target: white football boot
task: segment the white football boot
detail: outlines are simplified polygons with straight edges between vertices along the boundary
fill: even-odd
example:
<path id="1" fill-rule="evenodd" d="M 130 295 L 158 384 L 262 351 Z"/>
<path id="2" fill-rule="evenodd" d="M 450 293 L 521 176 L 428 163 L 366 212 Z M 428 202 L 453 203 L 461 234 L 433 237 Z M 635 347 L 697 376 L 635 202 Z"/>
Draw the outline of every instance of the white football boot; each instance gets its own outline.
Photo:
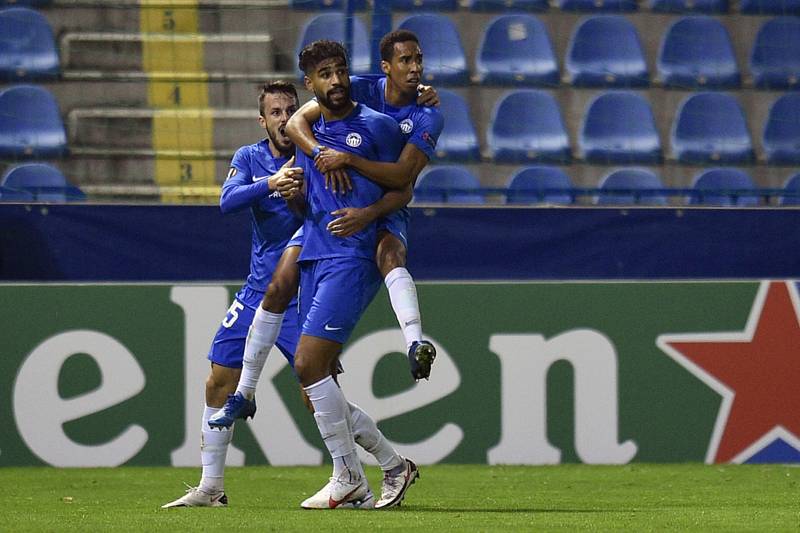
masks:
<path id="1" fill-rule="evenodd" d="M 415 481 L 419 476 L 419 472 L 415 463 L 407 458 L 403 458 L 405 468 L 399 473 L 395 475 L 390 475 L 385 472 L 382 484 L 381 497 L 375 504 L 375 509 L 383 509 L 400 505 L 408 489 Z"/>
<path id="2" fill-rule="evenodd" d="M 204 491 L 197 487 L 193 487 L 189 486 L 184 496 L 176 500 L 166 504 L 161 507 L 163 509 L 181 507 L 226 507 L 228 503 L 227 495 L 222 491 L 212 494 Z"/>
<path id="3" fill-rule="evenodd" d="M 338 478 L 333 478 L 315 494 L 302 502 L 301 507 L 305 509 L 373 509 L 375 505 L 374 496 L 368 485 L 366 477 L 355 481 L 350 481 L 350 476 L 347 472 Z"/>

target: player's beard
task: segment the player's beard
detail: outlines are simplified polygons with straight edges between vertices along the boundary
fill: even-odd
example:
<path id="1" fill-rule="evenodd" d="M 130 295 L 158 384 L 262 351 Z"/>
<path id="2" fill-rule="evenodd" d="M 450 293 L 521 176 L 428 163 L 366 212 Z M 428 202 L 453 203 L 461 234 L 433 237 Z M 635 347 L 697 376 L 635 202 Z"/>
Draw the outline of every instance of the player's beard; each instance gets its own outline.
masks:
<path id="1" fill-rule="evenodd" d="M 283 143 L 284 135 L 282 135 L 279 128 L 276 128 L 274 132 L 271 128 L 267 128 L 267 135 L 269 139 L 271 144 L 284 156 L 289 157 L 294 151 L 294 145 L 289 141 L 287 145 Z"/>
<path id="2" fill-rule="evenodd" d="M 339 111 L 346 108 L 350 103 L 350 92 L 348 87 L 339 86 L 338 88 L 344 91 L 343 97 L 340 103 L 335 103 L 329 98 L 328 93 L 322 94 L 318 93 L 315 89 L 314 93 L 320 105 L 321 105 L 332 111 Z"/>

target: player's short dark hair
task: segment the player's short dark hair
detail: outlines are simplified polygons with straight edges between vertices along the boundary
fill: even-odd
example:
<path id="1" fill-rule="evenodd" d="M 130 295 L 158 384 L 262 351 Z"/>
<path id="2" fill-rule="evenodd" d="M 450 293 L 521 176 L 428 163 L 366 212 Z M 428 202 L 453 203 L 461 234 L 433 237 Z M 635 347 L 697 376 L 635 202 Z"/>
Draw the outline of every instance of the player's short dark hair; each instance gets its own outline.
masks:
<path id="1" fill-rule="evenodd" d="M 299 67 L 304 73 L 308 74 L 314 70 L 322 61 L 334 58 L 341 58 L 346 66 L 348 64 L 347 57 L 347 53 L 344 47 L 341 43 L 329 40 L 317 40 L 305 46 L 301 51 L 299 55 Z"/>
<path id="2" fill-rule="evenodd" d="M 268 82 L 262 85 L 258 98 L 260 115 L 264 117 L 264 101 L 267 94 L 276 94 L 281 93 L 286 94 L 294 98 L 295 102 L 299 102 L 298 94 L 294 85 L 289 82 L 280 80 Z"/>
<path id="3" fill-rule="evenodd" d="M 417 35 L 411 31 L 403 29 L 399 29 L 386 34 L 381 40 L 379 44 L 381 59 L 384 61 L 390 62 L 393 56 L 395 44 L 410 41 L 420 44 Z"/>

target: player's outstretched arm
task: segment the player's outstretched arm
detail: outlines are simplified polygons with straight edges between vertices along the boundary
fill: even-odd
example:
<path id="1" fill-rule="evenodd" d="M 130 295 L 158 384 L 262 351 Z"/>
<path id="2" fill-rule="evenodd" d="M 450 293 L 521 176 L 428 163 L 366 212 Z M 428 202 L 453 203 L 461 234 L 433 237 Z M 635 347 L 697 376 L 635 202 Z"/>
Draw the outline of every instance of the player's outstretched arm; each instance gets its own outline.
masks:
<path id="1" fill-rule="evenodd" d="M 331 213 L 337 217 L 328 224 L 327 229 L 334 235 L 340 237 L 348 237 L 358 232 L 375 220 L 385 216 L 405 206 L 411 201 L 413 192 L 410 184 L 402 189 L 392 189 L 387 191 L 378 201 L 364 208 L 342 208 Z"/>
<path id="2" fill-rule="evenodd" d="M 385 187 L 393 189 L 401 189 L 415 182 L 417 176 L 428 162 L 428 156 L 412 143 L 407 143 L 396 162 L 386 162 L 372 161 L 348 152 L 341 152 L 328 148 L 321 151 L 315 161 L 315 165 L 322 172 L 328 172 L 347 167 L 352 167 L 373 181 Z"/>

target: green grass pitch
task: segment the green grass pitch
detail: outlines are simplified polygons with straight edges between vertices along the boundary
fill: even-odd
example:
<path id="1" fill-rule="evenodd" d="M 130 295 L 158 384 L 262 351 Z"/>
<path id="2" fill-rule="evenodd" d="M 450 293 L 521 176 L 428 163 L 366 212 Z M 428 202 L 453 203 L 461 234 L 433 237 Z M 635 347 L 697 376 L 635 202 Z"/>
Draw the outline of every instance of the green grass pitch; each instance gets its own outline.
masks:
<path id="1" fill-rule="evenodd" d="M 183 494 L 183 481 L 196 485 L 200 469 L 127 467 L 100 469 L 0 468 L 3 503 L 0 513 L 0 531 L 218 531 L 231 530 L 276 531 L 441 531 L 602 530 L 797 531 L 800 527 L 800 469 L 789 466 L 748 466 L 666 465 L 513 467 L 460 465 L 421 466 L 421 478 L 409 491 L 402 507 L 384 511 L 306 511 L 299 508 L 300 501 L 320 488 L 329 473 L 329 467 L 256 467 L 228 468 L 225 487 L 230 500 L 229 508 L 159 509 L 160 505 Z M 368 468 L 372 488 L 379 492 L 379 471 Z"/>

